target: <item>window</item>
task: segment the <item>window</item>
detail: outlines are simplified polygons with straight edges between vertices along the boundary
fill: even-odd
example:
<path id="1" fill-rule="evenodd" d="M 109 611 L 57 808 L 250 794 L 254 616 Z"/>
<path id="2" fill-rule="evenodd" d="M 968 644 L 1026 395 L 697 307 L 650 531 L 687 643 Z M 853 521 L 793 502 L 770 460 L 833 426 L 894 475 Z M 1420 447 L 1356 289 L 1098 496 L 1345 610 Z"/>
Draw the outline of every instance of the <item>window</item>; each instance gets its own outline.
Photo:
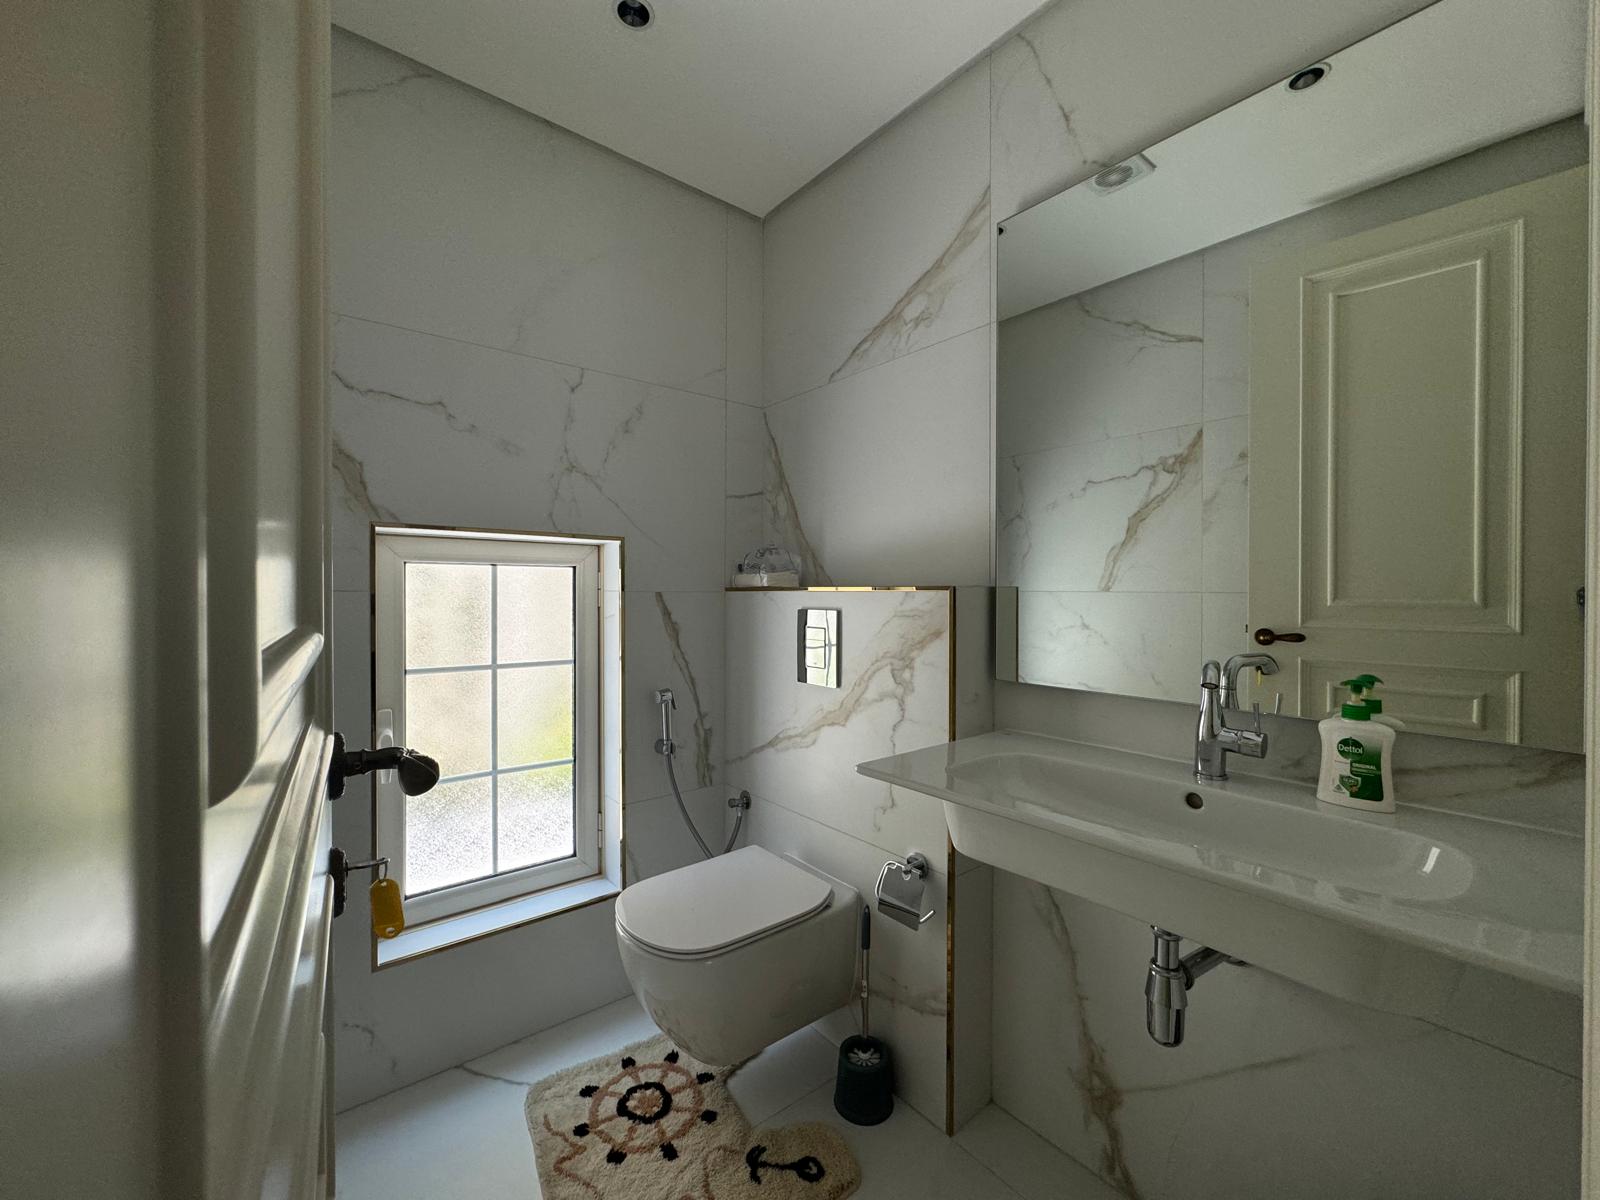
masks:
<path id="1" fill-rule="evenodd" d="M 597 875 L 600 871 L 599 618 L 599 545 L 571 541 L 379 529 L 374 536 L 374 695 L 379 743 L 408 745 L 439 760 L 441 782 L 424 796 L 406 797 L 392 779 L 378 779 L 376 842 L 406 896 L 408 925 L 449 916 Z"/>

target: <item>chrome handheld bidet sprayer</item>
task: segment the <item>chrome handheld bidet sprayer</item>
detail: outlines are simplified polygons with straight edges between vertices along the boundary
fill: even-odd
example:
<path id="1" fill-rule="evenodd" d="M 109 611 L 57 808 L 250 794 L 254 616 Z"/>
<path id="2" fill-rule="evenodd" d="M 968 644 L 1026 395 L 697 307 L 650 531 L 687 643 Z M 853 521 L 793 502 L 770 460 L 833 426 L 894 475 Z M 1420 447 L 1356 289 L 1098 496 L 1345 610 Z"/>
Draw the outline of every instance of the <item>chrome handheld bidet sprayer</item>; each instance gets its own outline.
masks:
<path id="1" fill-rule="evenodd" d="M 661 708 L 661 737 L 655 742 L 655 751 L 662 756 L 666 774 L 681 816 L 697 846 L 705 858 L 713 857 L 714 853 L 699 832 L 687 808 L 675 776 L 674 761 L 676 746 L 672 736 L 672 712 L 677 707 L 672 689 L 658 689 L 654 695 L 654 700 Z M 735 822 L 726 844 L 719 853 L 727 853 L 737 843 L 745 814 L 751 806 L 749 791 L 741 791 L 738 797 L 728 799 L 728 807 L 737 811 Z"/>
<path id="2" fill-rule="evenodd" d="M 676 707 L 674 695 L 670 689 L 660 689 L 655 692 L 654 701 L 660 708 L 661 722 L 661 736 L 655 744 L 655 749 L 658 754 L 670 755 L 675 752 L 675 745 L 672 739 L 672 712 Z"/>

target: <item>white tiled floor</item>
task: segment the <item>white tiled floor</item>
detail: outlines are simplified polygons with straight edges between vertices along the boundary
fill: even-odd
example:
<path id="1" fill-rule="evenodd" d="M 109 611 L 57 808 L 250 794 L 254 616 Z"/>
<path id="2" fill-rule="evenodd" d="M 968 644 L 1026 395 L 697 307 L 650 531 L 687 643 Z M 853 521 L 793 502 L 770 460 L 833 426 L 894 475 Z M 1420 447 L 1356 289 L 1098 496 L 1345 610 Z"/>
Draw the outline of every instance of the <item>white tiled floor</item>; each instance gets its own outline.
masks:
<path id="1" fill-rule="evenodd" d="M 338 1196 L 343 1200 L 539 1200 L 531 1143 L 521 1108 L 529 1085 L 547 1074 L 655 1033 L 654 1026 L 630 997 L 339 1115 L 337 1122 Z M 863 1168 L 862 1200 L 887 1200 L 908 1195 L 951 1200 L 1116 1200 L 1114 1192 L 1000 1109 L 988 1107 L 952 1140 L 903 1103 L 880 1127 L 860 1128 L 841 1121 L 831 1107 L 835 1047 L 809 1028 L 771 1047 L 732 1075 L 728 1086 L 752 1124 L 825 1120 L 840 1128 Z"/>

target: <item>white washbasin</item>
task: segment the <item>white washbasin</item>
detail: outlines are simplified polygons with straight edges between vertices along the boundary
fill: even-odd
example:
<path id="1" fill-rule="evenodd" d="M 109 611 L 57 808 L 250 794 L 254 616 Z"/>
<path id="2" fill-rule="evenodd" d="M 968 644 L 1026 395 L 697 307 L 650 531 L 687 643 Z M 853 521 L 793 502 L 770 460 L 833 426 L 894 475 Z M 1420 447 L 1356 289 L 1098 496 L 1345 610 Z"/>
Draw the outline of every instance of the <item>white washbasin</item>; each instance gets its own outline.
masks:
<path id="1" fill-rule="evenodd" d="M 1242 775 L 1220 784 L 1196 784 L 1186 763 L 1028 734 L 1002 731 L 859 765 L 862 774 L 942 799 L 954 846 L 967 856 L 1122 911 L 1336 995 L 1422 1016 L 1437 1012 L 1458 982 L 1464 964 L 1486 967 L 1569 992 L 1581 992 L 1583 847 L 1580 837 L 1407 807 L 1389 817 L 1320 805 L 1311 786 Z"/>
<path id="2" fill-rule="evenodd" d="M 990 803 L 1007 804 L 1039 820 L 1079 827 L 1086 835 L 1139 843 L 1151 856 L 1260 882 L 1264 871 L 1273 873 L 1285 887 L 1304 888 L 1320 884 L 1401 899 L 1447 899 L 1465 893 L 1473 879 L 1473 862 L 1454 847 L 1409 831 L 1340 818 L 1328 812 L 1251 794 L 1246 788 L 1226 789 L 1181 780 L 1178 786 L 1142 773 L 1106 769 L 1051 754 L 991 754 L 950 767 L 949 776 L 979 791 Z M 1204 807 L 1193 809 L 1189 798 L 1199 796 Z"/>

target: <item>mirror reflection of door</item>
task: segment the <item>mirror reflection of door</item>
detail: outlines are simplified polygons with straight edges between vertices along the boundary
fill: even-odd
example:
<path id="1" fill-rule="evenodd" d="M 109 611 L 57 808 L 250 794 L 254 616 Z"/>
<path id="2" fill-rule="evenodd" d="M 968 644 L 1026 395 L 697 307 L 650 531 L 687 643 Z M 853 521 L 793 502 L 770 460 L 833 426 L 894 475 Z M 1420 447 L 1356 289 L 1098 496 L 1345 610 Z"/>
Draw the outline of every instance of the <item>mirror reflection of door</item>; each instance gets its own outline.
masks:
<path id="1" fill-rule="evenodd" d="M 1423 732 L 1579 750 L 1583 542 L 1587 168 L 1578 168 L 1347 237 L 1309 245 L 1258 263 L 1251 277 L 1250 626 L 1303 631 L 1306 643 L 1273 645 L 1286 712 L 1320 719 L 1339 701 L 1339 681 L 1360 670 L 1384 678 L 1387 711 Z"/>
<path id="2" fill-rule="evenodd" d="M 1317 720 L 1340 701 L 1338 681 L 1367 671 L 1384 678 L 1385 711 L 1422 733 L 1577 751 L 1581 709 L 1585 347 L 1588 135 L 1582 119 L 1584 11 L 1570 0 L 1444 0 L 1330 57 L 1310 88 L 1269 87 L 1117 164 L 1003 222 L 998 242 L 996 472 L 997 672 L 1018 682 L 1194 704 L 1203 662 L 1264 650 L 1284 669 L 1258 681 L 1246 670 L 1233 702 Z M 1308 639 L 1256 645 L 1261 628 Z"/>

